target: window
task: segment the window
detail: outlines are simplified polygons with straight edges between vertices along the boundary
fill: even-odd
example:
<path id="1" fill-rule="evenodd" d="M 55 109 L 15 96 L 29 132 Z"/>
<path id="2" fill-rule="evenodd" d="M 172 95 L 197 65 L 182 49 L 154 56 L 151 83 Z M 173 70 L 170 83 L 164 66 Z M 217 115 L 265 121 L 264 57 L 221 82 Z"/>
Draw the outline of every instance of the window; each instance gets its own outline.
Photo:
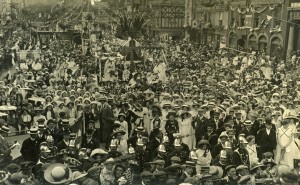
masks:
<path id="1" fill-rule="evenodd" d="M 245 14 L 241 14 L 240 17 L 240 27 L 244 27 L 245 25 Z M 241 8 L 241 10 L 243 13 L 246 9 L 245 8 Z"/>
<path id="2" fill-rule="evenodd" d="M 277 27 L 279 28 L 281 24 L 281 15 L 282 7 L 281 5 L 277 5 L 279 6 L 277 7 L 273 10 L 273 18 L 274 16 L 273 21 L 273 28 L 277 28 Z"/>

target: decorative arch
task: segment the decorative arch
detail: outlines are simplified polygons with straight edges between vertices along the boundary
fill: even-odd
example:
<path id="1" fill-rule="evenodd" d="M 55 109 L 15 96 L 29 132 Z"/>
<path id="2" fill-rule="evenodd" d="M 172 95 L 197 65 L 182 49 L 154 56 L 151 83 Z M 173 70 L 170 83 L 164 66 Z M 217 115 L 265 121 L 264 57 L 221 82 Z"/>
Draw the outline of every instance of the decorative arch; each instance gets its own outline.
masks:
<path id="1" fill-rule="evenodd" d="M 268 41 L 269 39 L 267 35 L 263 33 L 259 35 L 258 34 L 257 41 L 258 45 L 258 49 L 261 50 L 267 51 L 268 45 Z"/>
<path id="2" fill-rule="evenodd" d="M 257 35 L 253 33 L 251 33 L 250 35 L 249 33 L 247 40 L 248 38 L 248 42 L 246 43 L 248 43 L 248 47 L 250 47 L 255 50 L 257 49 Z"/>
<path id="3" fill-rule="evenodd" d="M 230 48 L 236 48 L 237 46 L 237 37 L 236 33 L 232 32 L 229 32 L 228 36 L 229 40 L 228 38 L 228 43 Z"/>
<path id="4" fill-rule="evenodd" d="M 277 50 L 282 50 L 277 48 L 279 48 L 279 45 L 282 49 L 283 45 L 283 40 L 281 35 L 273 35 L 270 39 L 270 55 L 272 56 L 276 55 L 276 52 L 281 52 Z"/>

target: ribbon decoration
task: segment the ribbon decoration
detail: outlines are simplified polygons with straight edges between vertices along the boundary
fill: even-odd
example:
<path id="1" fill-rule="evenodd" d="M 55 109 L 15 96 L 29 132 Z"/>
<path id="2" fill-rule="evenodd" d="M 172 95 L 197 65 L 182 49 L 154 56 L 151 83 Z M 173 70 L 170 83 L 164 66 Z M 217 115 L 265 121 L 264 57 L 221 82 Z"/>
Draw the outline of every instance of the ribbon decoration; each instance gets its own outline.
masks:
<path id="1" fill-rule="evenodd" d="M 266 7 L 261 10 L 257 11 L 252 7 L 250 7 L 250 11 L 253 13 L 259 13 L 260 14 L 264 12 L 268 7 L 267 5 Z"/>
<path id="2" fill-rule="evenodd" d="M 257 13 L 261 14 L 262 13 L 266 10 L 269 9 L 270 12 L 275 10 L 277 7 L 277 5 L 274 5 L 272 8 L 270 4 L 269 4 L 266 6 L 261 10 L 256 11 L 251 4 L 248 8 L 247 7 L 245 11 L 241 11 L 240 7 L 236 6 L 238 7 L 234 7 L 230 6 L 230 8 L 232 11 L 236 11 L 241 14 L 245 14 L 250 11 L 253 13 Z"/>
<path id="3" fill-rule="evenodd" d="M 249 8 L 248 7 L 245 11 L 241 11 L 241 9 L 239 8 L 237 9 L 238 13 L 243 14 L 247 14 L 245 13 L 249 12 Z"/>

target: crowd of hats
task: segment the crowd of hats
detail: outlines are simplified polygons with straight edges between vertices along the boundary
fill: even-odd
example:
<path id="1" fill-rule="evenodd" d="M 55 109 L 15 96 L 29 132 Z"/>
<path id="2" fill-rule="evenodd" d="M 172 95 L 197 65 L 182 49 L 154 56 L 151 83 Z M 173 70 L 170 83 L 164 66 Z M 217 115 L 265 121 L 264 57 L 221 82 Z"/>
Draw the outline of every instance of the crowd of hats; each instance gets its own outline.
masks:
<path id="1" fill-rule="evenodd" d="M 39 48 L 41 53 L 41 59 L 36 59 L 37 63 L 41 63 L 44 67 L 37 71 L 31 68 L 25 70 L 21 68 L 20 63 L 32 65 L 33 58 L 29 57 L 24 61 L 15 60 L 19 66 L 12 78 L 0 82 L 0 98 L 1 109 L 0 130 L 3 136 L 10 133 L 10 127 L 14 127 L 21 134 L 27 133 L 32 135 L 48 129 L 49 124 L 53 124 L 57 127 L 66 127 L 71 125 L 70 112 L 69 106 L 75 109 L 75 115 L 83 110 L 89 110 L 93 107 L 100 107 L 107 102 L 117 113 L 112 116 L 114 120 L 128 116 L 119 110 L 125 105 L 140 117 L 148 115 L 160 117 L 164 122 L 170 119 L 181 120 L 187 117 L 194 117 L 201 112 L 208 120 L 207 127 L 216 130 L 218 140 L 227 139 L 231 136 L 236 138 L 239 144 L 248 144 L 247 137 L 233 128 L 232 123 L 236 117 L 240 117 L 243 127 L 253 127 L 252 117 L 262 123 L 272 124 L 272 118 L 279 117 L 279 121 L 275 127 L 287 124 L 292 120 L 298 125 L 300 111 L 299 102 L 300 79 L 295 68 L 287 69 L 284 63 L 273 61 L 272 65 L 265 53 L 254 53 L 249 55 L 225 51 L 206 46 L 197 47 L 185 41 L 170 44 L 163 52 L 157 49 L 150 49 L 146 51 L 151 57 L 143 59 L 152 67 L 148 68 L 139 63 L 133 64 L 129 67 L 131 78 L 126 81 L 120 78 L 123 74 L 117 71 L 115 81 L 99 81 L 102 77 L 93 74 L 101 73 L 99 69 L 99 61 L 104 66 L 108 61 L 113 62 L 120 72 L 123 66 L 118 47 L 111 46 L 110 51 L 105 51 L 105 45 L 109 45 L 109 41 L 105 40 L 97 45 L 91 46 L 91 55 L 81 56 L 81 48 L 57 41 Z M 116 158 L 107 158 L 109 151 L 99 148 L 92 150 L 90 154 L 86 155 L 86 148 L 77 148 L 77 156 L 83 156 L 83 160 L 70 157 L 70 151 L 65 150 L 59 151 L 58 158 L 66 158 L 69 164 L 55 163 L 51 160 L 50 164 L 43 164 L 43 183 L 58 184 L 70 183 L 85 184 L 91 184 L 99 181 L 99 174 L 105 171 L 105 166 L 112 166 L 124 168 L 124 174 L 116 182 L 125 184 L 135 180 L 135 175 L 140 177 L 144 184 L 147 180 L 159 184 L 176 184 L 185 170 L 190 168 L 196 172 L 198 158 L 193 147 L 189 148 L 188 159 L 184 161 L 178 156 L 171 157 L 169 162 L 163 159 L 157 159 L 142 161 L 139 155 L 141 149 L 151 153 L 151 150 L 169 154 L 176 148 L 182 147 L 182 139 L 186 137 L 179 132 L 168 136 L 161 123 L 154 125 L 153 130 L 149 130 L 148 123 L 144 122 L 134 129 L 138 136 L 135 148 L 128 144 L 129 160 L 125 162 Z M 227 175 L 228 171 L 234 168 L 241 176 L 237 181 L 241 184 L 251 181 L 257 169 L 263 169 L 267 166 L 282 168 L 273 173 L 271 177 L 278 177 L 282 184 L 286 182 L 296 182 L 297 178 L 290 168 L 276 164 L 271 155 L 267 152 L 261 161 L 250 166 L 240 165 L 227 165 L 225 169 L 212 165 L 202 169 L 203 174 L 196 174 L 192 177 L 185 178 L 182 183 L 196 184 L 200 182 L 211 181 L 225 183 L 224 179 Z M 35 169 L 37 165 L 26 162 L 19 165 L 13 163 L 7 166 L 4 171 L 0 173 L 1 181 L 5 184 L 21 184 L 22 179 L 31 179 L 23 174 L 26 169 L 31 168 Z M 168 63 L 166 79 L 160 79 L 155 77 L 160 75 L 152 71 L 153 67 L 162 62 Z M 118 146 L 117 136 L 128 134 L 128 130 L 120 129 L 115 129 L 111 136 L 110 148 Z M 163 132 L 163 138 L 154 138 L 160 141 L 156 148 L 147 147 L 153 141 L 150 137 L 152 131 L 157 129 Z M 212 153 L 214 148 L 208 140 L 202 139 L 194 145 L 197 149 L 206 146 Z M 66 62 L 72 61 L 81 68 L 75 72 L 70 68 L 63 70 L 65 66 L 61 67 L 60 61 Z M 41 154 L 51 152 L 47 143 L 53 143 L 54 137 L 47 137 L 47 142 L 40 145 Z M 51 119 L 45 118 L 33 119 L 39 112 L 45 114 L 48 110 L 52 110 Z M 210 122 L 215 117 L 225 122 L 222 128 L 216 129 L 216 125 Z M 142 162 L 147 163 L 140 165 L 138 173 L 131 171 L 132 175 L 125 175 L 131 167 Z M 77 137 L 77 129 L 72 127 L 72 133 L 66 131 L 62 134 L 69 135 L 72 141 Z M 261 69 L 270 67 L 274 76 L 267 77 Z M 30 115 L 29 126 L 21 119 L 24 112 Z M 225 142 L 223 149 L 233 148 L 233 143 Z M 226 158 L 227 154 L 225 150 L 220 150 L 220 158 Z M 116 121 L 113 126 L 118 128 L 122 125 Z M 255 60 L 255 63 L 249 64 L 243 61 Z M 103 157 L 100 162 L 94 160 L 98 156 Z M 94 53 L 101 54 L 100 58 L 94 58 Z M 88 122 L 94 126 L 99 120 Z M 241 175 L 241 171 L 250 171 L 246 175 Z M 234 65 L 232 60 L 238 61 L 239 65 Z M 70 143 L 69 147 L 75 147 L 75 143 Z M 153 166 L 157 169 L 147 168 L 147 165 Z M 98 178 L 92 178 L 95 173 Z M 165 54 L 166 59 L 161 56 Z M 87 129 L 86 134 L 91 130 Z M 112 129 L 106 132 L 111 133 Z M 82 164 L 82 168 L 77 167 Z"/>

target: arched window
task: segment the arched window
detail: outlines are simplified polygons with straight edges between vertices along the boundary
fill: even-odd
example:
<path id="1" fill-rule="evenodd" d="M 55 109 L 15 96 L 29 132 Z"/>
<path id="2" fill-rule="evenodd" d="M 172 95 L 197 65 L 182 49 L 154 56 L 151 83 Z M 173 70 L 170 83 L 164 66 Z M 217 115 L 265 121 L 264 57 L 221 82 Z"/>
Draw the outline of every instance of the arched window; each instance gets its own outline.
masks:
<path id="1" fill-rule="evenodd" d="M 250 49 L 250 47 L 255 50 L 257 49 L 257 39 L 256 35 L 253 34 L 249 36 L 249 38 L 248 43 Z"/>
<path id="2" fill-rule="evenodd" d="M 266 51 L 268 42 L 267 39 L 267 37 L 263 35 L 259 37 L 258 42 L 258 48 L 259 50 L 263 50 Z"/>
<path id="3" fill-rule="evenodd" d="M 232 48 L 236 48 L 237 46 L 237 35 L 235 33 L 231 32 L 229 35 L 229 47 Z"/>
<path id="4" fill-rule="evenodd" d="M 278 37 L 273 37 L 271 41 L 270 51 L 270 55 L 272 56 L 276 55 L 276 52 L 278 51 L 276 51 L 279 46 L 282 46 L 282 40 Z"/>

